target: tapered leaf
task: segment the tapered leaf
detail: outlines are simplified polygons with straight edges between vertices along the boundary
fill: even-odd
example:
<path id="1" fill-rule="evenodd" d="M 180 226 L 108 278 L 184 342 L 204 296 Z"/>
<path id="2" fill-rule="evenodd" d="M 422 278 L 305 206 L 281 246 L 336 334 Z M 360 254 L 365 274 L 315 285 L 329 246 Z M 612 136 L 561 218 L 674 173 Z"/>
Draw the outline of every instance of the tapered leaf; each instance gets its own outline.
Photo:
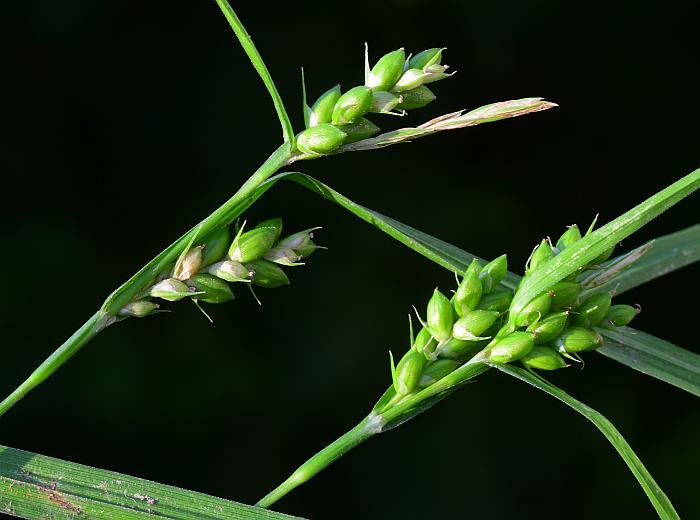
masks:
<path id="1" fill-rule="evenodd" d="M 641 461 L 621 434 L 607 418 L 597 411 L 574 398 L 562 390 L 541 378 L 521 368 L 511 365 L 493 364 L 494 367 L 539 389 L 557 398 L 584 416 L 598 428 L 613 446 L 623 459 L 642 487 L 661 518 L 665 520 L 680 519 L 669 499 L 654 480 Z"/>
<path id="2" fill-rule="evenodd" d="M 700 397 L 700 356 L 672 344 L 662 339 L 628 327 L 619 327 L 614 330 L 598 329 L 605 338 L 604 346 L 596 350 L 601 354 L 641 372 L 678 387 Z"/>
<path id="3" fill-rule="evenodd" d="M 648 248 L 641 257 L 624 270 L 610 276 L 610 273 L 625 255 L 621 255 L 615 259 L 605 263 L 612 264 L 612 268 L 601 269 L 596 275 L 599 279 L 608 275 L 608 279 L 596 285 L 595 292 L 612 292 L 616 295 L 626 291 L 700 260 L 700 224 L 696 224 L 685 229 L 656 239 L 642 247 Z"/>
<path id="4" fill-rule="evenodd" d="M 217 519 L 256 520 L 290 519 L 294 517 L 214 497 L 113 472 L 95 468 L 6 447 L 0 446 L 0 512 L 28 519 L 40 519 L 97 518 L 105 520 L 129 520 L 163 518 L 182 520 L 213 520 Z"/>
<path id="5" fill-rule="evenodd" d="M 544 264 L 523 282 L 511 304 L 511 316 L 518 315 L 531 300 L 559 281 L 587 264 L 663 212 L 700 187 L 700 169 L 697 169 L 609 223 L 579 240 Z"/>

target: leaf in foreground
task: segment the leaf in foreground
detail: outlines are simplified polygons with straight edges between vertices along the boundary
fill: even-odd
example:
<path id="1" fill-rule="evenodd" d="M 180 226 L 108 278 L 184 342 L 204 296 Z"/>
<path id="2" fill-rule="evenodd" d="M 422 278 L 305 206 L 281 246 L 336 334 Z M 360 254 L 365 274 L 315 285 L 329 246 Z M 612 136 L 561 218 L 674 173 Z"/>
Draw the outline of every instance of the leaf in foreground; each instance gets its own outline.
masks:
<path id="1" fill-rule="evenodd" d="M 150 519 L 160 517 L 181 520 L 233 519 L 240 520 L 278 520 L 296 518 L 192 491 L 161 484 L 122 474 L 95 468 L 6 447 L 0 445 L 0 512 L 28 519 L 63 518 L 98 518 L 106 520 Z"/>

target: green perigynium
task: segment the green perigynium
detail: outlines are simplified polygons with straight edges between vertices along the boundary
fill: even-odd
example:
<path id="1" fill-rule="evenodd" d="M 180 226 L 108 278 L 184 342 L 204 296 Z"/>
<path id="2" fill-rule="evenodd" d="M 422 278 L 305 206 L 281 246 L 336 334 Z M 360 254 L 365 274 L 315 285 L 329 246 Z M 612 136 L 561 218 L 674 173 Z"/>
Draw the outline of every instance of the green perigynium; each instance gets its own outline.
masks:
<path id="1" fill-rule="evenodd" d="M 307 158 L 314 158 L 332 153 L 342 146 L 367 139 L 379 132 L 379 127 L 364 117 L 369 113 L 403 115 L 408 111 L 425 107 L 437 97 L 425 84 L 451 76 L 445 73 L 448 67 L 440 63 L 443 49 L 437 48 L 425 50 L 406 60 L 405 50 L 401 48 L 383 55 L 372 68 L 365 71 L 365 84 L 352 87 L 343 93 L 339 84 L 319 96 L 310 108 L 304 103 L 306 129 L 296 135 L 296 148 Z"/>
<path id="2" fill-rule="evenodd" d="M 594 329 L 597 325 L 611 327 L 626 325 L 638 312 L 638 308 L 625 305 L 611 305 L 609 293 L 595 293 L 582 302 L 578 300 L 583 288 L 576 280 L 565 280 L 558 282 L 525 305 L 517 314 L 511 316 L 508 310 L 515 293 L 498 287 L 507 272 L 507 258 L 504 254 L 482 267 L 475 259 L 467 268 L 451 299 L 436 288 L 428 304 L 427 317 L 411 348 L 393 372 L 394 389 L 402 400 L 435 383 L 466 363 L 487 360 L 491 363 L 500 364 L 518 361 L 529 370 L 554 370 L 567 367 L 565 356 L 577 361 L 580 353 L 598 348 L 603 344 L 603 337 Z M 581 238 L 578 229 L 575 225 L 568 228 L 559 241 L 559 247 L 553 247 L 548 240 L 543 240 L 533 251 L 526 265 L 526 276 L 531 276 L 561 251 Z"/>
<path id="3" fill-rule="evenodd" d="M 157 298 L 169 301 L 175 301 L 187 298 L 200 302 L 214 304 L 223 303 L 235 299 L 229 283 L 244 282 L 267 288 L 274 288 L 289 284 L 289 279 L 282 267 L 303 265 L 300 260 L 309 256 L 319 247 L 312 241 L 314 227 L 282 238 L 283 223 L 281 218 L 273 218 L 261 222 L 247 232 L 244 223 L 232 240 L 228 228 L 223 226 L 203 238 L 202 243 L 193 245 L 183 253 L 176 264 L 164 272 L 146 292 L 122 308 L 118 314 L 120 318 L 147 316 L 157 311 L 158 305 L 147 298 Z"/>

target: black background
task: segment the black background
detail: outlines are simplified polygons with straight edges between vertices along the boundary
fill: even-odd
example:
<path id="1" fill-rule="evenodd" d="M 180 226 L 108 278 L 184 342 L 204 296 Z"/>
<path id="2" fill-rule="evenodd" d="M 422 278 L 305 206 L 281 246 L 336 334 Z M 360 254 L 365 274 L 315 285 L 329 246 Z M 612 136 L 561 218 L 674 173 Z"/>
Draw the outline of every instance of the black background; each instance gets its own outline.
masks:
<path id="1" fill-rule="evenodd" d="M 304 65 L 311 98 L 339 81 L 346 89 L 362 81 L 363 42 L 369 41 L 372 59 L 401 45 L 414 52 L 433 46 L 448 46 L 445 59 L 459 74 L 434 86 L 439 100 L 404 119 L 374 117 L 383 129 L 419 123 L 445 112 L 518 97 L 543 96 L 561 106 L 543 113 L 439 135 L 379 151 L 349 154 L 297 165 L 357 201 L 486 258 L 508 252 L 511 269 L 519 272 L 534 243 L 576 221 L 584 228 L 597 212 L 605 223 L 698 166 L 698 29 L 684 2 L 420 1 L 238 3 L 234 5 L 261 50 L 298 129 L 301 121 L 299 67 Z M 280 131 L 268 96 L 214 2 L 41 1 L 4 5 L 3 125 L 8 132 L 1 143 L 4 225 L 1 393 L 8 393 L 98 307 L 106 295 L 164 247 L 226 199 L 279 143 Z M 283 215 L 288 231 L 322 225 L 317 241 L 330 247 L 293 272 L 291 287 L 261 292 L 262 309 L 239 288 L 236 302 L 211 308 L 213 327 L 188 303 L 169 305 L 175 313 L 113 326 L 0 420 L 0 443 L 253 504 L 309 456 L 360 420 L 390 381 L 386 351 L 402 352 L 407 346 L 406 316 L 412 304 L 423 307 L 433 287 L 452 288 L 453 275 L 301 187 L 285 183 L 267 194 L 246 216 L 251 221 Z M 562 404 L 501 374 L 489 373 L 414 421 L 366 443 L 275 505 L 278 510 L 313 518 L 654 518 L 654 511 L 623 462 L 594 427 Z M 606 415 L 618 426 L 685 519 L 700 517 L 697 495 L 700 427 L 697 398 L 591 353 L 584 372 L 574 368 L 551 375 L 557 384 Z M 635 326 L 696 352 L 697 265 L 632 291 L 618 301 L 644 305 Z M 623 243 L 625 249 L 698 222 L 698 195 L 687 199 Z"/>

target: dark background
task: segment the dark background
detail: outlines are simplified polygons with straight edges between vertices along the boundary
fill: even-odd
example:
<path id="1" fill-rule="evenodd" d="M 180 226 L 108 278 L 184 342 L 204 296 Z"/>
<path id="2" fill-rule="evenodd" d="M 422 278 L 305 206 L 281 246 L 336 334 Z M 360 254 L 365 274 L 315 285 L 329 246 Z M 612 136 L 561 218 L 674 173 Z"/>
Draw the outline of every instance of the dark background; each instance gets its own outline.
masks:
<path id="1" fill-rule="evenodd" d="M 238 2 L 235 7 L 263 54 L 298 129 L 301 121 L 299 66 L 304 65 L 311 98 L 339 81 L 346 89 L 362 81 L 363 42 L 369 41 L 372 59 L 401 45 L 412 51 L 446 45 L 445 59 L 459 74 L 434 86 L 439 100 L 404 119 L 374 117 L 384 129 L 421 122 L 445 112 L 518 97 L 542 96 L 561 105 L 544 113 L 439 135 L 379 151 L 349 154 L 297 165 L 353 199 L 486 258 L 508 252 L 512 270 L 519 272 L 534 243 L 576 221 L 584 228 L 598 211 L 605 223 L 698 166 L 697 27 L 684 2 L 398 1 L 306 2 L 274 7 L 266 2 Z M 1 394 L 8 393 L 98 307 L 106 295 L 164 247 L 226 199 L 280 142 L 280 131 L 268 96 L 214 2 L 41 1 L 4 5 L 3 125 L 9 133 L 1 143 L 4 225 Z M 407 347 L 406 315 L 414 304 L 423 307 L 433 287 L 452 288 L 452 275 L 335 206 L 294 185 L 284 184 L 270 192 L 246 216 L 253 221 L 280 215 L 290 230 L 322 225 L 317 241 L 330 248 L 291 273 L 292 286 L 261 293 L 262 309 L 240 288 L 236 302 L 211 308 L 213 327 L 188 303 L 168 305 L 175 313 L 113 326 L 1 419 L 0 443 L 253 504 L 309 456 L 360 420 L 390 381 L 386 351 L 402 352 Z M 276 505 L 278 510 L 314 518 L 655 518 L 654 510 L 620 458 L 590 423 L 547 395 L 491 372 L 416 420 L 366 443 Z M 697 493 L 700 427 L 698 398 L 591 353 L 584 371 L 572 369 L 551 375 L 554 382 L 605 414 L 618 426 L 685 518 L 700 518 Z M 623 295 L 618 301 L 644 305 L 635 326 L 696 352 L 697 265 Z M 625 249 L 698 222 L 698 195 L 684 201 L 623 243 Z"/>

